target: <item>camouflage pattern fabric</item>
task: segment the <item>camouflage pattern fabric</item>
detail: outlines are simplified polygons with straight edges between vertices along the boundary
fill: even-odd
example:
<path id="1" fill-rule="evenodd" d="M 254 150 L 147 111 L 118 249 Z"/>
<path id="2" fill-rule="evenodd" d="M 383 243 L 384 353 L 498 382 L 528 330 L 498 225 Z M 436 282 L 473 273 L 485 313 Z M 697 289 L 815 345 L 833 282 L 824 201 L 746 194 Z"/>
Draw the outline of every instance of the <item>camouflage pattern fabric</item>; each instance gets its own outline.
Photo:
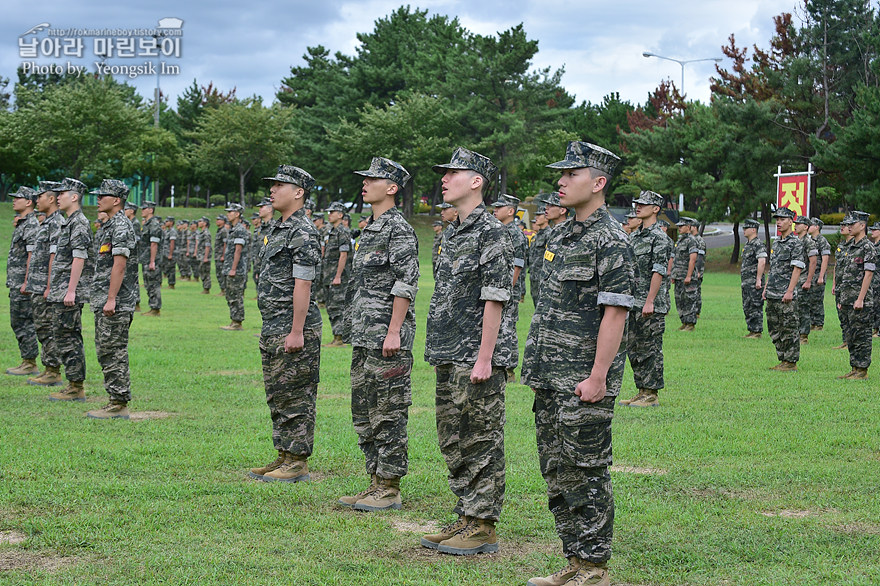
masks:
<path id="1" fill-rule="evenodd" d="M 325 304 L 333 335 L 343 335 L 344 329 L 343 321 L 345 312 L 348 283 L 350 274 L 348 262 L 351 258 L 351 242 L 350 231 L 341 223 L 329 231 L 325 245 L 323 267 L 323 274 L 325 293 Z M 345 267 L 342 272 L 339 286 L 332 284 L 336 274 L 340 257 L 342 252 L 346 252 L 348 256 Z"/>
<path id="2" fill-rule="evenodd" d="M 195 260 L 197 269 L 196 274 L 204 290 L 210 290 L 212 285 L 211 278 L 211 265 L 210 260 L 212 247 L 210 231 L 206 228 L 199 228 L 196 234 L 196 241 Z M 208 260 L 204 261 L 206 251 Z"/>
<path id="3" fill-rule="evenodd" d="M 17 341 L 20 355 L 23 359 L 35 360 L 39 352 L 32 305 L 31 294 L 22 294 L 18 288 L 10 288 L 9 296 L 10 325 Z"/>
<path id="4" fill-rule="evenodd" d="M 76 290 L 75 303 L 81 305 L 89 301 L 89 293 L 91 278 L 93 270 L 93 257 L 92 234 L 89 222 L 80 210 L 76 210 L 72 215 L 61 222 L 56 247 L 56 252 L 51 271 L 51 280 L 48 301 L 55 303 L 63 303 L 70 278 L 73 258 L 84 258 L 84 264 L 81 276 Z"/>
<path id="5" fill-rule="evenodd" d="M 826 271 L 826 279 L 820 284 L 818 281 L 821 271 L 821 267 L 824 257 L 830 257 L 831 253 L 831 248 L 827 239 L 820 233 L 816 237 L 812 237 L 818 250 L 817 264 L 811 287 L 807 296 L 807 301 L 810 311 L 810 322 L 813 327 L 823 327 L 825 316 L 824 301 L 826 286 L 828 279 L 828 274 Z"/>
<path id="6" fill-rule="evenodd" d="M 81 317 L 83 305 L 78 304 L 67 306 L 60 302 L 51 302 L 51 306 L 53 315 L 53 334 L 60 362 L 64 365 L 67 380 L 73 382 L 81 382 L 85 380 L 86 374 L 86 367 L 83 343 Z"/>
<path id="7" fill-rule="evenodd" d="M 135 284 L 136 298 L 136 305 L 140 305 L 141 299 L 139 268 L 141 256 L 141 248 L 142 228 L 140 222 L 136 219 L 130 220 L 135 236 L 135 247 L 130 256 L 127 265 L 127 271 L 132 271 Z"/>
<path id="8" fill-rule="evenodd" d="M 475 384 L 470 381 L 472 365 L 448 364 L 436 366 L 436 416 L 439 447 L 448 468 L 448 483 L 451 491 L 458 499 L 453 510 L 456 514 L 497 521 L 501 513 L 505 492 L 504 426 L 505 422 L 504 393 L 507 376 L 506 367 L 493 367 L 491 377 L 483 383 Z"/>
<path id="9" fill-rule="evenodd" d="M 169 286 L 175 286 L 177 271 L 176 253 L 172 253 L 170 248 L 172 240 L 175 244 L 175 251 L 179 252 L 177 242 L 178 232 L 173 226 L 163 231 L 163 238 L 161 252 L 161 258 L 163 274 L 167 280 Z"/>
<path id="10" fill-rule="evenodd" d="M 433 239 L 432 248 L 432 276 L 436 281 L 436 274 L 438 262 L 439 262 L 440 248 L 442 240 L 442 229 L 441 232 L 434 235 Z"/>
<path id="11" fill-rule="evenodd" d="M 351 408 L 353 425 L 358 437 L 358 444 L 364 455 L 367 474 L 375 474 L 382 478 L 398 478 L 406 475 L 408 468 L 408 439 L 407 432 L 408 408 L 412 404 L 411 391 L 411 376 L 413 357 L 410 350 L 401 350 L 392 357 L 383 357 L 381 349 L 372 349 L 354 345 L 351 366 Z"/>
<path id="12" fill-rule="evenodd" d="M 548 239 L 552 229 L 549 226 L 542 229 L 535 235 L 530 244 L 528 266 L 530 291 L 534 306 L 537 307 L 543 268 L 543 259 Z"/>
<path id="13" fill-rule="evenodd" d="M 95 326 L 95 342 L 97 358 L 102 369 L 105 389 L 109 395 L 111 401 L 122 402 L 129 402 L 131 398 L 128 349 L 129 331 L 133 315 L 132 311 L 117 311 L 111 316 L 105 316 L 102 311 L 103 305 L 99 307 L 93 305 Z"/>
<path id="14" fill-rule="evenodd" d="M 161 252 L 162 230 L 158 219 L 154 215 L 143 226 L 140 250 L 145 289 L 147 290 L 149 307 L 156 310 L 161 309 L 161 284 L 162 280 L 161 259 Z M 149 266 L 152 243 L 157 243 L 157 251 L 155 259 L 155 269 L 150 271 Z"/>
<path id="15" fill-rule="evenodd" d="M 512 222 L 506 225 L 510 234 L 511 242 L 513 245 L 513 265 L 521 269 L 519 277 L 513 287 L 511 294 L 512 300 L 518 303 L 521 298 L 525 295 L 525 276 L 527 268 L 529 242 L 516 222 Z"/>
<path id="16" fill-rule="evenodd" d="M 743 249 L 741 259 L 741 285 L 743 310 L 747 327 L 749 332 L 758 333 L 763 332 L 763 299 L 762 297 L 764 276 L 761 280 L 762 288 L 756 288 L 758 265 L 759 258 L 767 258 L 766 249 L 761 239 L 757 237 L 746 243 Z"/>
<path id="17" fill-rule="evenodd" d="M 244 292 L 247 286 L 248 268 L 248 244 L 249 234 L 247 229 L 242 222 L 238 222 L 231 229 L 226 241 L 226 250 L 224 254 L 223 270 L 225 275 L 225 295 L 230 314 L 230 320 L 238 322 L 243 322 L 245 317 L 244 304 Z M 241 245 L 239 260 L 234 277 L 229 274 L 232 269 L 235 258 L 235 251 L 237 245 Z"/>
<path id="18" fill-rule="evenodd" d="M 326 299 L 326 287 L 324 286 L 323 267 L 323 256 L 328 234 L 328 225 L 325 224 L 318 232 L 318 238 L 321 249 L 321 256 L 322 260 L 317 269 L 316 278 L 313 284 L 312 291 L 312 298 L 318 303 L 325 303 Z"/>
<path id="19" fill-rule="evenodd" d="M 495 301 L 505 304 L 512 300 L 513 250 L 508 230 L 480 204 L 464 220 L 458 219 L 445 232 L 434 292 L 430 304 L 427 325 L 425 360 L 434 365 L 453 363 L 475 365 L 482 337 L 482 320 L 486 301 Z M 502 326 L 492 356 L 492 366 L 515 367 L 518 360 L 518 351 L 511 331 Z"/>
<path id="20" fill-rule="evenodd" d="M 695 318 L 701 313 L 702 303 L 702 284 L 705 272 L 705 256 L 707 251 L 707 247 L 705 241 L 699 234 L 693 236 L 697 243 L 698 247 L 698 254 L 695 266 L 694 273 L 696 284 Z"/>
<path id="21" fill-rule="evenodd" d="M 226 241 L 228 236 L 229 231 L 228 226 L 225 225 L 216 232 L 214 243 L 214 249 L 215 272 L 220 289 L 225 291 L 225 274 L 223 268 L 224 261 L 223 256 L 225 252 Z"/>
<path id="22" fill-rule="evenodd" d="M 654 300 L 654 313 L 667 314 L 671 307 L 668 291 L 668 282 L 667 267 L 672 251 L 668 237 L 660 229 L 656 223 L 649 227 L 637 230 L 630 235 L 630 241 L 637 267 L 633 309 L 640 309 L 644 307 L 654 273 L 661 275 L 662 279 L 660 288 Z"/>
<path id="23" fill-rule="evenodd" d="M 794 268 L 805 269 L 803 244 L 793 232 L 784 237 L 776 240 L 771 250 L 768 275 L 764 293 L 766 300 L 765 310 L 767 317 L 767 326 L 776 349 L 779 360 L 797 363 L 800 351 L 799 332 L 798 289 L 796 285 L 793 291 L 793 301 L 786 303 L 781 300 L 788 288 Z"/>
<path id="24" fill-rule="evenodd" d="M 765 306 L 767 325 L 771 338 L 775 346 L 778 360 L 796 363 L 799 359 L 800 349 L 799 332 L 798 299 L 786 303 L 779 299 L 774 299 L 767 297 Z"/>
<path id="25" fill-rule="evenodd" d="M 271 227 L 271 223 L 265 223 L 260 225 L 259 229 L 255 232 L 251 252 L 254 280 L 256 285 L 258 285 L 261 257 L 261 252 Z"/>
<path id="26" fill-rule="evenodd" d="M 847 343 L 848 335 L 848 314 L 841 310 L 840 297 L 839 276 L 846 271 L 846 265 L 848 258 L 848 251 L 853 239 L 846 240 L 841 239 L 835 253 L 835 303 L 841 328 L 842 339 L 843 343 Z"/>
<path id="27" fill-rule="evenodd" d="M 245 317 L 244 302 L 244 294 L 247 284 L 247 274 L 244 270 L 242 274 L 237 274 L 234 276 L 226 275 L 226 283 L 225 296 L 229 310 L 230 321 L 243 322 Z"/>
<path id="28" fill-rule="evenodd" d="M 35 246 L 31 260 L 26 291 L 36 297 L 41 297 L 48 285 L 48 272 L 50 255 L 55 253 L 62 217 L 60 213 L 55 211 L 46 218 L 38 227 L 35 240 Z"/>
<path id="29" fill-rule="evenodd" d="M 674 259 L 672 271 L 670 278 L 675 284 L 674 292 L 677 311 L 681 322 L 685 324 L 696 324 L 699 299 L 699 285 L 696 276 L 700 250 L 698 242 L 689 234 L 680 234 L 674 250 Z M 692 252 L 697 254 L 697 260 L 691 275 L 691 283 L 684 284 Z"/>
<path id="30" fill-rule="evenodd" d="M 874 276 L 872 278 L 872 295 L 874 300 L 873 309 L 873 329 L 876 330 L 880 329 L 880 278 L 875 270 Z M 880 260 L 880 241 L 875 246 L 875 253 Z"/>
<path id="31" fill-rule="evenodd" d="M 876 276 L 877 258 L 876 248 L 866 236 L 857 241 L 853 238 L 848 250 L 848 257 L 843 271 L 837 275 L 838 299 L 841 309 L 846 315 L 848 325 L 847 344 L 850 355 L 850 365 L 854 368 L 868 368 L 871 362 L 873 307 L 876 302 L 873 297 L 872 287 L 869 286 L 865 295 L 862 309 L 855 309 L 853 304 L 857 301 L 866 272 L 873 272 Z"/>
<path id="32" fill-rule="evenodd" d="M 61 364 L 53 333 L 54 311 L 51 303 L 47 302 L 41 295 L 32 295 L 32 301 L 33 321 L 37 338 L 42 348 L 41 358 L 42 364 L 46 367 L 57 367 Z"/>
<path id="33" fill-rule="evenodd" d="M 628 355 L 636 388 L 658 391 L 664 387 L 664 361 L 662 340 L 665 329 L 666 314 L 660 313 L 655 313 L 649 316 L 643 316 L 640 309 L 634 309 L 629 312 L 628 323 L 628 330 L 626 339 Z"/>
<path id="34" fill-rule="evenodd" d="M 25 283 L 25 276 L 28 269 L 28 255 L 33 256 L 36 249 L 39 226 L 35 214 L 31 213 L 20 219 L 13 231 L 7 263 L 7 274 L 6 285 L 9 289 L 10 305 L 10 324 L 17 341 L 22 359 L 36 359 L 38 352 L 37 337 L 34 323 L 32 302 L 30 294 L 22 294 L 20 290 Z"/>
<path id="35" fill-rule="evenodd" d="M 809 335 L 812 323 L 813 301 L 812 302 L 813 294 L 812 288 L 820 271 L 821 259 L 816 241 L 810 235 L 806 235 L 802 238 L 798 238 L 803 242 L 805 267 L 802 271 L 798 279 L 798 287 L 800 296 L 799 301 L 799 333 L 802 335 Z M 810 288 L 805 290 L 801 287 L 807 282 L 809 263 L 811 259 L 815 259 L 815 265 L 814 274 L 811 280 Z"/>
<path id="36" fill-rule="evenodd" d="M 135 260 L 136 244 L 134 230 L 130 221 L 123 213 L 117 212 L 105 224 L 96 240 L 98 247 L 92 284 L 90 303 L 94 312 L 103 311 L 104 306 L 107 302 L 112 270 L 116 256 L 121 256 L 127 259 L 126 270 L 116 300 L 116 312 L 129 313 L 133 312 L 137 299 L 137 287 L 136 272 L 131 271 L 129 265 L 137 267 Z"/>
<path id="37" fill-rule="evenodd" d="M 803 271 L 805 267 L 803 251 L 803 245 L 795 234 L 791 233 L 785 237 L 777 239 L 771 249 L 769 264 L 769 271 L 765 288 L 765 295 L 767 299 L 781 300 L 788 288 L 793 270 L 796 266 Z M 796 286 L 793 291 L 793 299 L 798 297 L 799 291 Z"/>

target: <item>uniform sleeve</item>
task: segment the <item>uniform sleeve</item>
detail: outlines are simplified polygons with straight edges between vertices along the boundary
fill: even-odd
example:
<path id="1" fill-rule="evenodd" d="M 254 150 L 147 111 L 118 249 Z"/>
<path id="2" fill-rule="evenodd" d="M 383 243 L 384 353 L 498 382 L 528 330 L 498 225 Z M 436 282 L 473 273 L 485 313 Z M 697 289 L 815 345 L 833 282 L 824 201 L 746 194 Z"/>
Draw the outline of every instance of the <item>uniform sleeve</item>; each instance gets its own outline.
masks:
<path id="1" fill-rule="evenodd" d="M 408 226 L 395 226 L 392 231 L 388 246 L 390 267 L 395 279 L 391 292 L 392 296 L 404 298 L 414 302 L 418 288 L 419 273 L 418 254 L 418 241 L 414 231 Z"/>
<path id="2" fill-rule="evenodd" d="M 874 272 L 876 271 L 877 256 L 877 252 L 875 247 L 870 243 L 865 247 L 864 262 L 864 270 Z M 875 299 L 875 303 L 879 302 Z"/>
<path id="3" fill-rule="evenodd" d="M 632 308 L 634 301 L 632 286 L 635 281 L 633 252 L 629 242 L 623 239 L 611 238 L 608 242 L 602 243 L 596 251 L 597 257 L 598 288 L 597 303 L 601 305 Z"/>
<path id="4" fill-rule="evenodd" d="M 72 250 L 72 258 L 88 259 L 88 252 L 92 246 L 92 234 L 87 222 L 74 222 L 71 227 L 70 246 Z"/>
<path id="5" fill-rule="evenodd" d="M 128 258 L 135 246 L 135 240 L 134 231 L 130 224 L 125 222 L 117 222 L 114 225 L 111 235 L 111 254 L 114 256 L 123 256 Z"/>
<path id="6" fill-rule="evenodd" d="M 22 235 L 25 246 L 26 252 L 33 252 L 36 248 L 36 243 L 39 226 L 38 221 L 35 220 L 31 221 L 26 221 Z M 33 216 L 29 216 L 29 220 L 33 219 Z"/>
<path id="7" fill-rule="evenodd" d="M 339 244 L 338 248 L 339 252 L 351 252 L 351 240 L 350 231 L 346 228 L 344 226 L 340 225 L 337 235 L 337 240 Z"/>
<path id="8" fill-rule="evenodd" d="M 798 246 L 799 242 L 795 241 L 794 246 L 785 246 L 783 250 L 784 250 L 790 260 L 789 265 L 803 269 L 806 265 L 803 259 L 803 245 Z"/>
<path id="9" fill-rule="evenodd" d="M 483 244 L 479 261 L 481 285 L 480 297 L 481 301 L 490 301 L 507 302 L 511 297 L 511 290 L 513 274 L 513 247 L 509 233 L 505 227 L 499 225 L 486 231 L 483 236 Z"/>
<path id="10" fill-rule="evenodd" d="M 767 258 L 766 246 L 762 243 L 758 243 L 755 248 L 755 255 L 756 259 Z"/>
<path id="11" fill-rule="evenodd" d="M 244 246 L 247 244 L 248 236 L 248 232 L 242 228 L 242 224 L 240 222 L 234 231 L 231 236 L 233 245 L 240 245 Z"/>
<path id="12" fill-rule="evenodd" d="M 287 243 L 287 247 L 292 251 L 292 265 L 291 269 L 293 278 L 303 280 L 314 281 L 316 274 L 317 267 L 321 259 L 317 233 L 311 233 L 304 229 L 294 231 Z"/>
<path id="13" fill-rule="evenodd" d="M 651 260 L 652 264 L 652 272 L 665 276 L 667 275 L 668 260 L 672 255 L 672 251 L 668 240 L 661 232 L 655 240 L 653 250 L 653 255 Z"/>

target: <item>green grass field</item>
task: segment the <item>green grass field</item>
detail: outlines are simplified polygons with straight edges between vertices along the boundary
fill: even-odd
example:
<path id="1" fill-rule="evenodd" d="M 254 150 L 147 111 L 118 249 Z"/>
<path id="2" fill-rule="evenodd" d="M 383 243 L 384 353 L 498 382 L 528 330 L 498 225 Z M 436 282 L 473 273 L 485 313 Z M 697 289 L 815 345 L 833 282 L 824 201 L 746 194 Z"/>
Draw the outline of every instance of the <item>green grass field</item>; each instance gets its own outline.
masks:
<path id="1" fill-rule="evenodd" d="M 247 290 L 245 332 L 220 331 L 229 320 L 224 298 L 199 295 L 200 284 L 179 281 L 175 291 L 164 289 L 161 319 L 136 317 L 131 329 L 132 412 L 146 418 L 129 421 L 93 421 L 83 413 L 106 402 L 93 345 L 93 320 L 88 305 L 84 314 L 88 404 L 48 402 L 46 389 L 25 385 L 22 378 L 0 375 L 0 584 L 425 584 L 524 584 L 529 577 L 554 571 L 562 561 L 538 468 L 529 388 L 513 383 L 507 388 L 507 497 L 499 526 L 500 553 L 465 559 L 441 555 L 418 546 L 420 533 L 452 519 L 453 498 L 445 483 L 446 470 L 436 444 L 432 369 L 422 360 L 427 308 L 432 289 L 429 221 L 419 218 L 423 275 L 417 301 L 418 329 L 410 422 L 410 472 L 403 482 L 403 511 L 366 515 L 337 507 L 337 497 L 362 489 L 366 479 L 350 420 L 348 374 L 351 349 L 324 349 L 311 484 L 284 485 L 247 480 L 246 470 L 273 459 L 256 336 L 260 323 L 252 280 Z M 746 341 L 737 274 L 713 272 L 704 281 L 702 318 L 694 333 L 677 332 L 678 320 L 670 315 L 665 339 L 666 385 L 659 410 L 618 409 L 614 423 L 616 519 L 612 581 L 629 585 L 879 584 L 880 578 L 880 370 L 867 381 L 836 381 L 835 376 L 850 370 L 845 352 L 830 349 L 841 340 L 829 291 L 826 330 L 812 334 L 796 374 L 767 371 L 777 362 L 769 337 Z M 19 355 L 9 326 L 0 333 L 3 368 L 18 365 Z M 0 206 L 0 241 L 7 247 L 11 230 L 11 205 Z M 519 328 L 521 348 L 533 308 L 530 300 L 521 306 Z M 173 210 L 176 217 L 199 217 L 203 210 Z M 623 396 L 635 393 L 629 370 L 624 379 Z M 325 317 L 324 341 L 332 337 Z M 8 315 L 6 296 L 0 310 Z"/>

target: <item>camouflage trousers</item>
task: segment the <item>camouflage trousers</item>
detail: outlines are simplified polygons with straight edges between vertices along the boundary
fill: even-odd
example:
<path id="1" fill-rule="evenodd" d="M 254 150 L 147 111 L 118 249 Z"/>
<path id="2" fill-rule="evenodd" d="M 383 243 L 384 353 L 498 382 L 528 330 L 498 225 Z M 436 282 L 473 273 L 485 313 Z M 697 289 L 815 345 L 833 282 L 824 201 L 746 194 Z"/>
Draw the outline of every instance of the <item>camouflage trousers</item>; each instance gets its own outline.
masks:
<path id="1" fill-rule="evenodd" d="M 697 320 L 699 297 L 699 284 L 696 280 L 692 280 L 691 283 L 686 285 L 683 280 L 676 280 L 674 292 L 676 307 L 680 320 L 684 324 L 695 324 Z"/>
<path id="2" fill-rule="evenodd" d="M 394 357 L 383 357 L 381 349 L 369 349 L 355 346 L 352 353 L 351 374 L 351 407 L 353 426 L 358 436 L 358 444 L 365 457 L 367 475 L 375 474 L 382 478 L 398 478 L 406 475 L 408 467 L 408 440 L 407 433 L 408 409 L 411 404 L 411 374 L 413 363 L 412 351 L 401 350 Z"/>
<path id="3" fill-rule="evenodd" d="M 344 280 L 341 285 L 330 285 L 326 287 L 325 296 L 326 309 L 331 325 L 332 332 L 334 336 L 342 336 L 344 333 L 344 326 L 343 322 L 347 289 L 347 284 Z"/>
<path id="4" fill-rule="evenodd" d="M 81 317 L 83 304 L 76 304 L 68 307 L 63 303 L 53 302 L 51 304 L 54 315 L 53 333 L 58 351 L 60 361 L 64 366 L 67 380 L 73 382 L 83 382 L 86 377 L 86 367 L 83 343 Z"/>
<path id="5" fill-rule="evenodd" d="M 136 305 L 139 306 L 141 302 L 141 294 L 140 277 L 139 273 L 137 269 L 137 264 L 134 268 L 135 278 L 136 301 Z M 131 265 L 126 265 L 129 266 Z"/>
<path id="6" fill-rule="evenodd" d="M 128 349 L 129 331 L 133 313 L 129 312 L 117 312 L 112 316 L 105 316 L 102 311 L 95 311 L 94 316 L 95 320 L 95 343 L 97 358 L 103 372 L 104 386 L 112 401 L 129 402 L 131 399 Z"/>
<path id="7" fill-rule="evenodd" d="M 322 284 L 321 286 L 313 286 L 311 290 L 312 291 L 312 295 L 316 303 L 326 303 L 326 288 L 323 284 L 323 273 L 321 263 L 316 268 L 316 274 L 314 282 L 313 280 L 313 285 Z"/>
<path id="8" fill-rule="evenodd" d="M 191 269 L 191 264 L 190 257 L 182 256 L 177 259 L 180 274 L 182 278 L 188 278 L 192 276 Z"/>
<path id="9" fill-rule="evenodd" d="M 608 469 L 612 462 L 612 421 L 615 397 L 607 396 L 597 403 L 582 402 L 576 394 L 536 388 L 534 407 L 538 453 L 541 472 L 547 484 L 548 506 L 554 516 L 557 533 L 561 540 L 565 557 L 575 556 L 593 563 L 606 562 L 611 556 L 614 514 L 614 501 L 610 475 Z"/>
<path id="10" fill-rule="evenodd" d="M 157 265 L 155 270 L 149 270 L 149 264 L 147 263 L 142 265 L 143 269 L 144 284 L 148 297 L 149 307 L 156 310 L 161 309 L 161 293 L 162 273 L 160 267 Z"/>
<path id="11" fill-rule="evenodd" d="M 201 281 L 202 286 L 204 290 L 210 290 L 212 285 L 211 278 L 211 266 L 210 262 L 200 262 L 198 266 L 198 276 Z"/>
<path id="12" fill-rule="evenodd" d="M 267 404 L 270 410 L 273 443 L 274 449 L 302 456 L 310 456 L 313 450 L 317 392 L 320 368 L 320 330 L 304 329 L 304 347 L 300 352 L 284 353 L 284 335 L 273 336 L 261 335 L 260 349 Z"/>
<path id="13" fill-rule="evenodd" d="M 767 327 L 776 349 L 778 360 L 794 363 L 798 362 L 800 352 L 798 298 L 786 303 L 779 299 L 767 299 L 765 305 L 767 320 Z"/>
<path id="14" fill-rule="evenodd" d="M 224 262 L 215 257 L 215 272 L 219 287 L 221 291 L 225 291 L 226 281 L 226 276 L 223 271 L 223 263 Z"/>
<path id="15" fill-rule="evenodd" d="M 10 319 L 11 327 L 16 338 L 22 359 L 36 360 L 39 351 L 33 313 L 32 295 L 22 294 L 18 289 L 14 288 L 9 291 L 10 305 Z"/>
<path id="16" fill-rule="evenodd" d="M 871 365 L 873 307 L 867 307 L 857 311 L 851 305 L 840 308 L 847 316 L 848 329 L 846 342 L 850 357 L 850 366 L 854 368 L 867 368 Z"/>
<path id="17" fill-rule="evenodd" d="M 808 290 L 800 289 L 798 296 L 798 310 L 799 334 L 804 335 L 809 335 L 812 323 L 812 306 L 811 308 L 813 291 L 811 286 Z"/>
<path id="18" fill-rule="evenodd" d="M 540 276 L 536 275 L 532 278 L 532 271 L 530 271 L 530 292 L 533 302 L 534 306 L 537 307 L 538 299 L 540 291 Z"/>
<path id="19" fill-rule="evenodd" d="M 177 269 L 176 260 L 173 258 L 170 259 L 165 256 L 162 260 L 162 269 L 164 276 L 167 280 L 168 286 L 176 286 L 176 281 Z"/>
<path id="20" fill-rule="evenodd" d="M 439 447 L 448 468 L 448 482 L 450 489 L 459 499 L 453 510 L 456 514 L 497 521 L 501 512 L 505 491 L 504 425 L 505 421 L 504 393 L 508 371 L 502 367 L 493 367 L 491 377 L 483 383 L 475 384 L 470 381 L 472 367 L 458 364 L 444 364 L 436 367 L 436 416 Z"/>
<path id="21" fill-rule="evenodd" d="M 55 317 L 52 305 L 43 298 L 42 295 L 34 295 L 32 300 L 34 323 L 37 338 L 42 348 L 41 358 L 42 362 L 45 367 L 60 367 L 60 362 L 53 332 L 53 325 Z"/>
<path id="22" fill-rule="evenodd" d="M 837 310 L 839 321 L 841 328 L 842 342 L 846 344 L 848 339 L 849 333 L 849 329 L 848 314 L 842 309 L 837 300 L 837 297 L 835 297 L 835 306 Z"/>
<path id="23" fill-rule="evenodd" d="M 229 311 L 231 321 L 243 322 L 245 317 L 244 306 L 244 293 L 247 283 L 247 273 L 232 276 L 226 275 L 226 282 L 225 295 Z"/>
<path id="24" fill-rule="evenodd" d="M 876 276 L 877 272 L 875 272 L 875 276 L 872 278 L 873 298 L 874 301 L 873 306 L 873 329 L 876 330 L 880 329 L 880 276 Z"/>
<path id="25" fill-rule="evenodd" d="M 741 286 L 743 311 L 748 331 L 754 333 L 761 333 L 763 330 L 763 307 L 764 301 L 762 297 L 763 289 L 756 289 L 753 284 Z"/>
<path id="26" fill-rule="evenodd" d="M 627 352 L 633 372 L 635 386 L 639 389 L 657 391 L 664 388 L 663 338 L 665 327 L 666 314 L 655 313 L 649 316 L 643 316 L 640 309 L 634 309 L 629 312 L 627 338 Z"/>
<path id="27" fill-rule="evenodd" d="M 810 309 L 810 326 L 824 327 L 825 314 L 824 301 L 826 287 L 826 283 L 822 283 L 814 282 L 809 291 L 806 301 Z"/>

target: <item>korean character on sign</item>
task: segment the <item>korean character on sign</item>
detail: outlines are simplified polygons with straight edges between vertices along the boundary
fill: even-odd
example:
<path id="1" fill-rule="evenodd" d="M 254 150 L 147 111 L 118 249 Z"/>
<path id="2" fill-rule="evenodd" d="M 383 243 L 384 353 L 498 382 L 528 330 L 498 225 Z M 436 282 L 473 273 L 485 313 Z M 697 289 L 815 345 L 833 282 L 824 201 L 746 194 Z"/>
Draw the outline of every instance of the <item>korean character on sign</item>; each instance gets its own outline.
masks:
<path id="1" fill-rule="evenodd" d="M 180 57 L 180 37 L 170 38 L 165 37 L 161 41 L 161 51 L 163 56 L 170 57 Z"/>
<path id="2" fill-rule="evenodd" d="M 67 38 L 63 40 L 63 55 L 71 57 L 82 57 L 83 55 L 84 43 L 81 37 L 76 37 L 74 38 Z"/>
<path id="3" fill-rule="evenodd" d="M 117 55 L 119 57 L 135 57 L 136 53 L 135 46 L 135 39 L 132 37 L 119 37 L 115 40 Z"/>
<path id="4" fill-rule="evenodd" d="M 138 38 L 138 57 L 158 57 L 158 46 L 157 39 L 153 37 Z"/>
<path id="5" fill-rule="evenodd" d="M 93 51 L 96 56 L 108 58 L 113 56 L 114 50 L 114 38 L 102 37 L 95 37 L 93 41 Z"/>
<path id="6" fill-rule="evenodd" d="M 42 56 L 53 57 L 60 57 L 60 39 L 56 37 L 48 37 L 43 39 L 40 44 L 40 52 Z"/>
<path id="7" fill-rule="evenodd" d="M 36 58 L 37 56 L 38 39 L 34 37 L 30 39 L 19 37 L 19 56 L 22 58 Z"/>

